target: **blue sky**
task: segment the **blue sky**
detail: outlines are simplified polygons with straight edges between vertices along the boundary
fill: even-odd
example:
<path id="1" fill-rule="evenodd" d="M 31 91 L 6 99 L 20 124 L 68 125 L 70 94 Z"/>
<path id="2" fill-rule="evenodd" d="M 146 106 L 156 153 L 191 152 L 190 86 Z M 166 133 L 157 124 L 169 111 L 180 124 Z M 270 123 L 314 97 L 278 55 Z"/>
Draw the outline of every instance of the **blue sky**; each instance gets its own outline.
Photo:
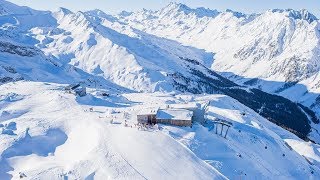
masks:
<path id="1" fill-rule="evenodd" d="M 78 10 L 99 9 L 103 10 L 107 13 L 112 14 L 119 12 L 122 10 L 135 11 L 143 8 L 150 9 L 158 9 L 173 1 L 178 2 L 184 3 L 191 7 L 206 7 L 212 9 L 216 9 L 221 10 L 230 9 L 247 13 L 264 11 L 268 9 L 272 9 L 276 8 L 283 9 L 289 8 L 296 9 L 306 9 L 318 16 L 320 19 L 320 0 L 8 0 L 20 5 L 25 5 L 37 9 L 49 10 L 53 10 L 59 7 L 65 7 L 74 11 Z"/>

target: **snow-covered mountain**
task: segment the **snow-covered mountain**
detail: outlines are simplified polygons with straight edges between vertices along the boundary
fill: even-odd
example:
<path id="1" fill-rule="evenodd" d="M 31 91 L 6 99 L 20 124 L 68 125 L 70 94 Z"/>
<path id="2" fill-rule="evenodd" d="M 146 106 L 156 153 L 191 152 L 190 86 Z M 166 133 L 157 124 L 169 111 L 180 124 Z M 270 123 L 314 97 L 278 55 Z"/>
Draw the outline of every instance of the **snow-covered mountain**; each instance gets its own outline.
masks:
<path id="1" fill-rule="evenodd" d="M 249 15 L 229 10 L 222 12 L 201 8 L 193 9 L 181 4 L 172 3 L 158 11 L 144 10 L 132 13 L 123 12 L 115 16 L 109 15 L 99 10 L 73 12 L 63 7 L 53 12 L 39 11 L 26 7 L 21 7 L 6 1 L 0 0 L 0 129 L 2 133 L 0 137 L 0 179 L 15 178 L 18 172 L 25 172 L 29 178 L 45 178 L 49 177 L 79 179 L 89 178 L 107 179 L 158 179 L 160 173 L 164 179 L 179 178 L 203 179 L 245 177 L 276 177 L 281 175 L 285 178 L 315 178 L 320 174 L 319 165 L 320 160 L 318 145 L 301 140 L 320 142 L 320 136 L 317 132 L 319 120 L 313 111 L 306 107 L 279 96 L 266 93 L 258 89 L 292 98 L 286 92 L 299 85 L 318 71 L 316 49 L 311 49 L 316 41 L 311 38 L 318 21 L 316 17 L 306 11 L 282 10 L 271 10 L 263 14 Z M 218 138 L 210 130 L 212 125 L 196 123 L 194 128 L 175 128 L 167 126 L 142 132 L 118 125 L 125 122 L 134 126 L 135 116 L 140 109 L 152 106 L 165 106 L 169 104 L 207 103 L 211 102 L 206 110 L 208 120 L 212 120 L 216 117 L 234 122 L 229 140 Z M 63 93 L 62 86 L 79 81 L 89 88 L 89 94 L 82 98 Z M 305 102 L 314 102 L 316 94 L 311 92 L 297 98 L 305 105 L 312 106 Z M 292 46 L 302 39 L 306 43 L 304 47 Z M 235 83 L 225 77 L 242 84 L 246 84 L 257 88 L 249 88 Z M 28 167 L 28 163 L 41 161 L 40 165 Z M 300 168 L 293 171 L 287 164 L 293 164 Z M 260 153 L 262 147 L 271 150 L 266 153 Z M 101 97 L 102 92 L 106 93 L 112 97 Z M 310 97 L 308 101 L 302 101 L 303 96 Z M 301 143 L 308 148 L 308 152 L 303 150 Z M 255 73 L 263 73 L 267 71 L 268 75 L 263 76 Z M 45 142 L 49 143 L 48 148 L 42 148 Z M 284 22 L 290 22 L 288 27 L 283 27 Z M 276 152 L 283 161 L 273 156 Z M 276 91 L 271 90 L 270 86 L 277 86 Z M 16 123 L 18 128 L 12 128 L 12 122 Z M 203 93 L 218 94 L 224 95 L 203 95 Z M 96 111 L 88 112 L 93 105 Z M 120 121 L 112 124 L 109 119 Z M 188 171 L 183 177 L 180 171 Z M 209 145 L 215 146 L 214 152 Z M 271 82 L 267 78 L 276 78 Z M 280 60 L 287 56 L 288 60 Z M 228 154 L 220 154 L 226 150 Z M 309 28 L 307 33 L 304 28 Z M 247 146 L 253 147 L 246 150 Z M 315 105 L 311 107 L 317 110 Z M 269 158 L 265 159 L 267 153 Z"/>
<path id="2" fill-rule="evenodd" d="M 214 54 L 195 48 L 184 46 L 175 41 L 157 37 L 131 27 L 117 18 L 106 14 L 99 10 L 74 13 L 66 9 L 61 8 L 57 11 L 52 13 L 48 22 L 37 24 L 29 24 L 26 19 L 32 19 L 36 22 L 46 22 L 42 19 L 47 18 L 48 12 L 35 11 L 31 10 L 26 16 L 12 13 L 7 18 L 13 18 L 17 21 L 14 25 L 6 23 L 4 27 L 7 32 L 7 25 L 15 32 L 19 32 L 28 38 L 27 43 L 32 44 L 44 54 L 51 57 L 65 70 L 65 65 L 69 69 L 79 69 L 93 76 L 94 82 L 99 81 L 96 77 L 135 91 L 151 92 L 160 91 L 170 92 L 178 90 L 183 92 L 200 93 L 221 93 L 226 94 L 238 100 L 270 120 L 295 132 L 300 138 L 306 138 L 312 130 L 309 123 L 319 123 L 314 114 L 306 114 L 298 105 L 277 96 L 273 97 L 259 90 L 248 90 L 226 79 L 209 69 L 212 64 Z M 171 4 L 166 8 L 162 9 L 160 13 L 165 17 L 169 17 L 176 12 L 197 18 L 217 15 L 218 12 L 200 8 L 193 10 L 183 5 Z M 271 103 L 267 101 L 265 96 L 276 100 Z M 285 115 L 289 119 L 283 119 Z M 147 9 L 142 11 L 146 13 Z M 35 77 L 38 75 L 30 75 Z"/>
<path id="3" fill-rule="evenodd" d="M 210 67 L 214 70 L 221 72 L 224 76 L 244 84 L 259 88 L 265 91 L 278 94 L 312 107 L 318 111 L 317 99 L 319 92 L 319 42 L 319 22 L 317 18 L 306 10 L 295 11 L 291 9 L 285 10 L 273 9 L 260 14 L 245 14 L 228 10 L 224 12 L 218 12 L 214 10 L 210 10 L 196 9 L 192 9 L 182 4 L 172 3 L 162 9 L 157 11 L 141 11 L 133 13 L 127 16 L 119 16 L 121 21 L 130 25 L 136 28 L 155 35 L 175 40 L 184 44 L 203 49 L 209 52 L 215 53 L 215 59 L 213 63 Z"/>

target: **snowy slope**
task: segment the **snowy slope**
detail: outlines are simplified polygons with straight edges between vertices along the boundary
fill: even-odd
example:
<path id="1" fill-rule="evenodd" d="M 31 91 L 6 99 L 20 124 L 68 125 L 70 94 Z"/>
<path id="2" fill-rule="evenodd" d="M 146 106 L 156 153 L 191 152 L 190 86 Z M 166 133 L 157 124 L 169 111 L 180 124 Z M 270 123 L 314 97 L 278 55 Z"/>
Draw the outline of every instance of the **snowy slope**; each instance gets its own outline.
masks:
<path id="1" fill-rule="evenodd" d="M 85 72 L 80 69 L 68 64 L 64 64 L 60 63 L 58 59 L 51 55 L 45 55 L 41 50 L 36 47 L 21 43 L 12 41 L 0 41 L 0 48 L 1 49 L 0 56 L 0 84 L 22 80 L 35 81 L 45 82 L 66 83 L 82 82 L 89 86 L 98 85 L 102 87 L 122 90 L 123 91 L 129 91 L 127 88 L 120 87 L 113 83 L 105 79 Z"/>
<path id="2" fill-rule="evenodd" d="M 4 32 L 3 39 L 14 42 L 2 44 L 3 54 L 14 54 L 24 57 L 33 57 L 37 55 L 58 67 L 53 72 L 45 65 L 36 68 L 32 65 L 23 64 L 24 68 L 35 69 L 40 72 L 31 72 L 28 79 L 47 81 L 56 78 L 55 82 L 62 83 L 57 79 L 61 78 L 63 83 L 75 81 L 87 82 L 91 85 L 108 87 L 114 84 L 136 91 L 143 92 L 163 91 L 168 92 L 178 90 L 183 92 L 200 93 L 223 93 L 237 99 L 244 104 L 258 112 L 262 108 L 261 115 L 280 125 L 290 129 L 302 138 L 306 138 L 311 130 L 309 121 L 317 122 L 312 114 L 310 120 L 297 105 L 284 99 L 269 95 L 255 89 L 251 90 L 241 87 L 222 77 L 209 69 L 213 62 L 213 54 L 200 49 L 184 46 L 175 41 L 155 36 L 136 29 L 119 19 L 127 19 L 122 17 L 113 17 L 98 10 L 74 13 L 66 9 L 61 8 L 57 11 L 52 13 L 32 10 L 25 7 L 20 7 L 3 1 L 3 5 L 7 10 L 12 9 L 9 18 L 5 14 L 4 19 L 16 18 L 16 23 L 7 22 L 2 27 Z M 171 3 L 166 7 L 157 12 L 161 18 L 175 20 L 181 18 L 192 19 L 197 23 L 219 16 L 218 12 L 200 8 L 193 10 L 183 5 Z M 10 73 L 1 78 L 3 82 L 25 79 L 23 77 L 14 77 Z M 51 19 L 45 23 L 34 23 L 28 24 L 27 20 L 32 21 L 42 22 L 46 19 Z M 228 14 L 236 15 L 238 19 L 244 16 L 228 10 Z M 266 97 L 277 99 L 271 106 Z M 277 107 L 277 113 L 273 112 L 273 107 Z M 142 14 L 152 13 L 144 10 Z M 171 17 L 176 13 L 179 18 Z M 59 74 L 59 76 L 51 75 L 50 73 Z M 10 64 L 18 64 L 11 60 Z M 22 72 L 27 69 L 20 67 Z M 19 38 L 24 36 L 24 42 Z M 25 13 L 19 14 L 19 10 Z M 23 49 L 17 51 L 11 49 Z M 26 8 L 29 13 L 24 12 Z M 183 26 L 178 23 L 177 26 Z M 66 81 L 71 76 L 70 80 Z"/>
<path id="3" fill-rule="evenodd" d="M 64 33 L 52 36 L 45 34 L 38 35 L 36 29 L 34 32 L 38 38 L 44 37 L 53 39 L 51 43 L 45 44 L 46 42 L 39 45 L 44 51 L 55 55 L 63 61 L 69 62 L 87 72 L 94 74 L 100 75 L 120 85 L 139 91 L 155 91 L 159 90 L 172 91 L 173 89 L 169 79 L 166 77 L 168 73 L 185 70 L 181 66 L 181 60 L 179 57 L 184 56 L 208 63 L 212 62 L 212 55 L 203 51 L 192 48 L 181 46 L 178 42 L 163 39 L 149 35 L 125 25 L 120 24 L 98 10 L 94 11 L 73 13 L 69 12 L 68 14 L 64 13 L 61 10 L 52 14 L 58 19 L 59 26 L 56 28 L 68 33 L 67 37 Z"/>
<path id="4" fill-rule="evenodd" d="M 35 45 L 46 53 L 54 56 L 63 64 L 68 63 L 88 73 L 102 77 L 119 85 L 136 91 L 143 92 L 165 91 L 168 92 L 177 90 L 195 93 L 226 93 L 224 88 L 236 85 L 206 68 L 212 64 L 214 54 L 195 48 L 184 46 L 174 41 L 148 34 L 133 28 L 115 17 L 112 17 L 98 10 L 74 13 L 65 9 L 60 9 L 52 14 L 57 20 L 57 27 L 54 23 L 49 27 L 37 27 L 30 30 L 33 37 L 40 42 Z M 280 122 L 280 124 L 300 133 L 299 137 L 305 138 L 310 131 L 309 124 L 306 115 L 293 115 L 300 118 L 292 118 L 292 121 L 301 121 L 300 127 L 306 127 L 303 131 L 298 126 L 294 127 L 286 123 Z M 269 118 L 276 122 L 282 121 L 280 116 L 273 117 L 268 113 L 262 113 L 264 117 Z M 196 16 L 204 12 L 213 15 L 217 13 L 199 8 Z M 285 115 L 291 118 L 295 110 L 301 114 L 300 109 L 289 109 L 284 111 L 291 113 L 291 115 Z M 202 84 L 208 81 L 213 82 L 215 87 L 207 87 Z M 252 101 L 261 101 L 261 99 L 257 100 L 253 98 Z M 182 6 L 182 10 L 188 7 Z M 171 11 L 164 13 L 171 14 Z M 251 102 L 241 102 L 246 104 Z M 266 102 L 261 102 L 262 105 Z"/>
<path id="5" fill-rule="evenodd" d="M 307 106 L 311 106 L 318 112 L 318 107 L 316 99 L 319 94 L 319 33 L 319 23 L 317 18 L 306 10 L 297 11 L 295 10 L 281 10 L 275 9 L 259 14 L 245 14 L 228 10 L 224 12 L 219 12 L 212 10 L 205 10 L 211 13 L 205 13 L 197 9 L 192 9 L 182 4 L 171 3 L 167 6 L 157 11 L 141 11 L 132 13 L 128 16 L 119 15 L 121 21 L 141 30 L 158 36 L 176 40 L 186 45 L 204 49 L 210 52 L 216 53 L 214 63 L 209 67 L 220 72 L 226 77 L 231 78 L 238 82 L 260 88 L 265 91 L 282 95 L 296 101 L 301 102 Z"/>
<path id="6" fill-rule="evenodd" d="M 125 97 L 132 101 L 143 103 L 143 106 L 154 107 L 164 107 L 168 104 L 173 107 L 177 104 L 188 106 L 189 104 L 198 103 L 204 104 L 210 102 L 206 112 L 206 116 L 209 121 L 205 126 L 197 124 L 190 128 L 182 128 L 167 126 L 161 126 L 160 129 L 180 142 L 193 151 L 199 157 L 216 168 L 230 179 L 272 179 L 276 178 L 285 179 L 303 179 L 307 177 L 310 179 L 316 178 L 309 174 L 319 170 L 318 162 L 319 154 L 319 146 L 311 143 L 299 142 L 299 138 L 271 123 L 250 109 L 230 97 L 222 95 L 180 95 L 182 94 L 172 95 L 159 94 L 126 94 Z M 226 139 L 215 133 L 215 129 L 210 122 L 216 118 L 223 119 L 233 123 Z M 308 163 L 305 158 L 299 156 L 297 152 L 302 155 L 306 156 L 315 166 Z M 247 115 L 241 115 L 244 111 Z M 220 126 L 217 131 L 220 133 Z M 290 145 L 285 145 L 286 141 Z"/>
<path id="7" fill-rule="evenodd" d="M 314 179 L 320 175 L 319 162 L 319 146 L 312 144 L 305 144 L 304 148 L 311 149 L 307 151 L 295 146 L 304 142 L 291 133 L 280 128 L 263 118 L 253 111 L 231 98 L 223 95 L 198 96 L 194 95 L 175 95 L 160 93 L 146 94 L 140 93 L 126 94 L 122 97 L 114 94 L 107 98 L 98 95 L 98 91 L 92 89 L 90 96 L 82 98 L 76 98 L 72 95 L 63 93 L 61 85 L 20 81 L 16 83 L 8 83 L 1 86 L 0 102 L 2 114 L 6 111 L 7 117 L 11 115 L 11 119 L 1 119 L 1 124 L 5 125 L 11 122 L 16 122 L 16 128 L 11 128 L 13 134 L 0 134 L 0 151 L 1 155 L 0 168 L 0 179 L 18 178 L 20 172 L 24 173 L 30 179 L 38 178 L 43 179 L 61 179 L 65 178 L 76 179 L 94 178 L 100 179 L 224 179 L 224 176 L 231 179 L 238 178 L 259 178 L 266 179 L 279 177 L 299 179 L 303 178 Z M 202 103 L 210 101 L 206 114 L 209 121 L 216 117 L 225 119 L 233 123 L 226 139 L 215 134 L 211 127 L 210 123 L 204 126 L 196 124 L 192 127 L 181 128 L 168 126 L 163 126 L 141 130 L 134 126 L 136 122 L 135 115 L 140 111 L 141 107 L 165 107 L 167 103 L 171 104 L 192 103 Z M 299 153 L 306 156 L 313 165 L 309 164 Z M 293 150 L 284 144 L 286 140 L 292 146 Z M 93 106 L 93 112 L 87 111 Z M 241 115 L 243 111 L 247 112 L 245 116 Z M 129 127 L 124 127 L 125 120 Z"/>
<path id="8" fill-rule="evenodd" d="M 183 179 L 187 177 L 193 179 L 225 179 L 218 171 L 201 160 L 189 150 L 161 132 L 146 132 L 135 129 L 127 128 L 119 124 L 110 124 L 107 118 L 101 119 L 99 111 L 92 112 L 86 111 L 89 107 L 76 101 L 73 95 L 64 93 L 60 85 L 45 85 L 44 83 L 24 82 L 12 83 L 1 86 L 1 111 L 11 114 L 20 112 L 19 116 L 15 116 L 9 120 L 0 120 L 1 124 L 6 124 L 10 122 L 16 122 L 16 129 L 13 135 L 0 134 L 0 153 L 2 157 L 0 163 L 0 179 L 18 178 L 19 172 L 26 174 L 28 178 L 53 179 L 61 179 L 65 178 L 76 179 L 92 178 L 103 179 L 160 179 Z M 130 103 L 122 108 L 115 108 L 118 106 L 101 106 L 104 110 L 113 109 L 129 110 Z M 13 92 L 21 97 L 15 101 Z M 90 105 L 95 105 L 95 101 L 89 101 Z M 186 173 L 181 174 L 182 170 Z"/>
<path id="9" fill-rule="evenodd" d="M 268 94 L 258 90 L 240 86 L 216 73 L 212 69 L 223 71 L 239 70 L 246 67 L 250 73 L 258 68 L 250 62 L 260 56 L 258 65 L 279 61 L 275 58 L 286 52 L 289 54 L 299 52 L 301 48 L 280 47 L 281 51 L 277 47 L 269 52 L 261 52 L 266 47 L 258 43 L 252 46 L 253 35 L 247 35 L 245 27 L 255 29 L 257 23 L 271 23 L 266 19 L 273 16 L 284 21 L 293 21 L 294 29 L 307 27 L 318 24 L 316 18 L 306 11 L 274 10 L 258 15 L 247 15 L 229 10 L 223 13 L 203 8 L 192 9 L 184 5 L 172 3 L 157 12 L 145 10 L 134 13 L 123 13 L 117 16 L 111 16 L 99 10 L 84 12 L 75 12 L 62 8 L 54 12 L 40 11 L 18 6 L 4 0 L 0 1 L 0 179 L 19 179 L 19 176 L 25 176 L 29 179 L 223 179 L 252 178 L 273 179 L 278 177 L 292 179 L 316 179 L 319 175 L 320 154 L 318 145 L 300 139 L 308 140 L 308 135 L 318 142 L 316 121 L 308 109 L 281 97 Z M 206 110 L 207 124 L 195 123 L 192 128 L 182 128 L 159 125 L 145 129 L 136 127 L 136 115 L 142 108 L 176 106 L 187 104 L 206 104 L 210 102 Z M 313 74 L 317 72 L 317 58 L 308 59 L 310 54 L 304 53 L 305 63 L 292 63 L 302 68 L 292 73 L 296 66 L 285 69 L 290 61 L 278 66 L 284 67 L 281 71 L 277 65 L 271 67 L 279 74 L 272 74 L 278 78 L 297 78 L 304 81 L 310 81 L 304 73 L 309 72 Z M 234 123 L 226 140 L 214 133 L 212 121 L 216 118 L 224 119 Z M 64 92 L 63 89 L 67 84 L 80 82 L 89 88 L 89 94 L 81 98 Z M 267 44 L 274 41 L 273 36 L 278 34 L 268 27 L 259 26 L 254 37 L 262 35 L 257 31 L 267 31 L 260 40 Z M 308 34 L 303 31 L 292 37 L 292 42 L 313 34 L 313 29 Z M 307 53 L 316 40 L 312 39 L 303 48 Z M 305 96 L 307 102 L 313 102 L 314 95 L 308 92 Z M 296 133 L 299 137 L 281 128 L 279 126 Z M 243 78 L 238 79 L 230 77 L 243 84 Z M 278 21 L 274 21 L 275 26 L 282 26 Z M 198 95 L 183 94 L 184 91 Z M 207 92 L 214 95 L 199 95 Z M 263 59 L 275 55 L 270 60 Z"/>

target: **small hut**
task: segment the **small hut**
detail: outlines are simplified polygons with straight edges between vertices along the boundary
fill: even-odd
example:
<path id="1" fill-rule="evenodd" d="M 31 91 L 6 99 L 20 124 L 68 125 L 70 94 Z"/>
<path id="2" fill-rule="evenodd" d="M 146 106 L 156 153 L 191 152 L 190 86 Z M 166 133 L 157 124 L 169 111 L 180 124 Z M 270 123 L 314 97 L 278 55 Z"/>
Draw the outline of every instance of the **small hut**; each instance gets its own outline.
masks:
<path id="1" fill-rule="evenodd" d="M 193 111 L 188 110 L 184 109 L 161 109 L 160 111 L 159 109 L 156 115 L 156 122 L 158 123 L 174 125 L 179 126 L 191 126 L 192 124 L 193 115 Z"/>
<path id="2" fill-rule="evenodd" d="M 80 84 L 71 84 L 65 87 L 65 91 L 70 92 L 70 93 L 75 89 L 81 86 Z"/>
<path id="3" fill-rule="evenodd" d="M 86 96 L 87 92 L 86 94 L 86 87 L 83 87 L 79 84 L 72 84 L 70 85 L 66 87 L 65 86 L 65 91 L 68 93 L 77 95 L 81 97 Z"/>
<path id="4" fill-rule="evenodd" d="M 142 109 L 137 115 L 137 119 L 138 123 L 147 124 L 154 124 L 158 123 L 156 121 L 156 116 L 158 109 L 152 108 L 148 108 L 146 109 Z"/>

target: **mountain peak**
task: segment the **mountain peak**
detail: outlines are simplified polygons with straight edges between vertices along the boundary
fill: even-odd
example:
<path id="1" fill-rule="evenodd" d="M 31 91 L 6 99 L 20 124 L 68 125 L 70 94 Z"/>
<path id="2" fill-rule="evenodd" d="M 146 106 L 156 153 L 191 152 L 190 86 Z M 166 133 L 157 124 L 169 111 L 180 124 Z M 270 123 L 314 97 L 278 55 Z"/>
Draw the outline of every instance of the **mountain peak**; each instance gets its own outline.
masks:
<path id="1" fill-rule="evenodd" d="M 199 8 L 194 9 L 189 7 L 186 5 L 181 3 L 171 2 L 165 7 L 161 10 L 161 12 L 165 12 L 166 14 L 170 13 L 170 14 L 175 12 L 176 13 L 183 13 L 188 15 L 189 14 L 194 14 L 198 17 L 200 18 L 205 17 L 213 17 L 220 13 L 216 10 L 213 10 L 201 7 Z"/>
<path id="2" fill-rule="evenodd" d="M 84 13 L 90 16 L 98 17 L 106 19 L 111 22 L 114 22 L 118 19 L 113 16 L 108 14 L 107 14 L 103 11 L 99 9 L 94 9 L 96 10 L 91 10 Z"/>
<path id="3" fill-rule="evenodd" d="M 118 15 L 122 17 L 126 17 L 132 15 L 133 13 L 134 12 L 122 11 L 118 14 Z"/>
<path id="4" fill-rule="evenodd" d="M 183 11 L 187 10 L 191 10 L 191 8 L 184 4 L 175 2 L 171 2 L 164 8 L 166 9 L 170 9 L 174 10 L 172 9 Z"/>
<path id="5" fill-rule="evenodd" d="M 285 15 L 294 19 L 298 19 L 307 21 L 308 23 L 312 23 L 313 21 L 317 21 L 318 19 L 317 17 L 305 9 L 300 10 L 286 9 L 273 9 L 268 11 L 271 11 L 273 13 L 277 12 L 278 13 L 284 13 Z"/>
<path id="6" fill-rule="evenodd" d="M 96 9 L 87 11 L 85 12 L 87 13 L 99 15 L 103 15 L 102 16 L 106 15 L 106 13 L 99 9 Z"/>
<path id="7" fill-rule="evenodd" d="M 234 11 L 230 9 L 226 9 L 226 12 L 229 13 L 233 14 L 235 17 L 239 18 L 246 17 L 246 14 L 240 12 Z"/>
<path id="8" fill-rule="evenodd" d="M 66 14 L 72 14 L 73 12 L 66 8 L 60 7 L 58 10 L 58 11 L 63 13 Z"/>
<path id="9" fill-rule="evenodd" d="M 71 15 L 69 14 L 74 14 L 73 12 L 65 8 L 61 7 L 57 8 L 54 12 L 53 10 L 52 15 L 56 18 L 60 20 L 61 19 L 66 16 Z"/>
<path id="10" fill-rule="evenodd" d="M 72 14 L 74 13 L 68 9 L 61 7 L 59 7 L 57 11 L 59 13 L 61 13 L 65 15 Z"/>

